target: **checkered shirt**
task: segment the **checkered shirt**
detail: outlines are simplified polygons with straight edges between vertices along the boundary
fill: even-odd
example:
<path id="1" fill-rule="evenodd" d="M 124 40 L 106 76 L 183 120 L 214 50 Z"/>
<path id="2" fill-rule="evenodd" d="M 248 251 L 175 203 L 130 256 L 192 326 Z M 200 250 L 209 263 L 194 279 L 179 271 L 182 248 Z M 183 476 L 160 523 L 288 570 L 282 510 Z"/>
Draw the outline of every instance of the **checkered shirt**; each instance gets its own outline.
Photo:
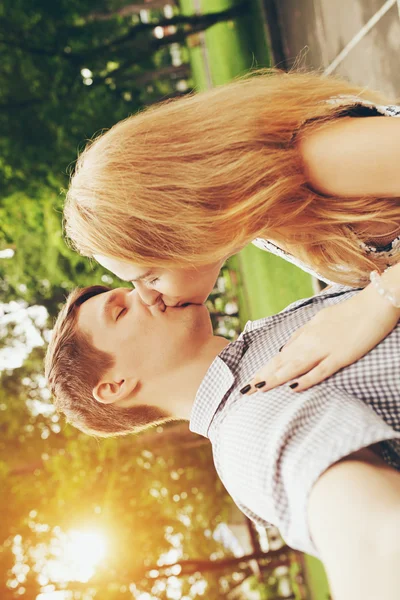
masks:
<path id="1" fill-rule="evenodd" d="M 307 521 L 307 503 L 312 486 L 326 469 L 342 458 L 372 444 L 379 443 L 384 460 L 393 467 L 400 471 L 400 325 L 370 353 L 309 390 L 294 394 L 287 384 L 267 392 L 259 391 L 250 396 L 241 395 L 239 390 L 247 383 L 253 374 L 273 357 L 297 329 L 303 325 L 322 308 L 339 303 L 357 292 L 343 286 L 337 286 L 310 299 L 298 301 L 277 315 L 247 324 L 238 340 L 228 345 L 212 363 L 197 393 L 190 420 L 190 430 L 211 439 L 215 465 L 222 482 L 238 506 L 250 519 L 263 526 L 276 525 L 287 543 L 294 548 L 318 556 L 318 552 L 311 538 Z"/>

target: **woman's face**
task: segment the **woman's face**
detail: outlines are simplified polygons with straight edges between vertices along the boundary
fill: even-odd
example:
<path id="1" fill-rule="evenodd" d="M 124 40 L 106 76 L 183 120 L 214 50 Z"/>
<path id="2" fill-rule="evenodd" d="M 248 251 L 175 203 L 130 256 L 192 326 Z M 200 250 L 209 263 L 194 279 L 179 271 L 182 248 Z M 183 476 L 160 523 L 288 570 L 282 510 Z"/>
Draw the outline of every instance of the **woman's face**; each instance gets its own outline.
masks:
<path id="1" fill-rule="evenodd" d="M 224 259 L 210 265 L 194 268 L 187 268 L 141 267 L 112 258 L 100 255 L 94 255 L 95 260 L 122 280 L 132 282 L 144 303 L 151 305 L 161 301 L 167 306 L 177 306 L 189 303 L 196 304 L 202 304 L 213 289 Z"/>

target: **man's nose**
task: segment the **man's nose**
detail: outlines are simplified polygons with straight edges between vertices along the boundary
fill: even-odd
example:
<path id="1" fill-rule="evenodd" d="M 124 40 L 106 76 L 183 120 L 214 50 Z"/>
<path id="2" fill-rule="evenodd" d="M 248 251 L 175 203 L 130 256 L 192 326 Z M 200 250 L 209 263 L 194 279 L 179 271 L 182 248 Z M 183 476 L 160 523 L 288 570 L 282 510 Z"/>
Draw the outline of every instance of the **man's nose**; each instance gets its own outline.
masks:
<path id="1" fill-rule="evenodd" d="M 161 299 L 161 294 L 157 290 L 153 290 L 149 289 L 145 286 L 139 282 L 134 285 L 142 301 L 149 306 L 157 304 Z"/>

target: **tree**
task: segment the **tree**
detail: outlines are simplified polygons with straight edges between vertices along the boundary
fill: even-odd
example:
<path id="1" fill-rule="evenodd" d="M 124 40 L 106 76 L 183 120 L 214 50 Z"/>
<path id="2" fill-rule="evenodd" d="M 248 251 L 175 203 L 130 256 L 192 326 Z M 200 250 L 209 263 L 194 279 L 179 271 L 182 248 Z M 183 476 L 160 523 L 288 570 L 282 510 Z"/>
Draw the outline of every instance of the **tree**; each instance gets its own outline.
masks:
<path id="1" fill-rule="evenodd" d="M 182 596 L 197 597 L 196 585 L 203 584 L 208 600 L 217 600 L 253 576 L 248 562 L 234 558 L 231 551 L 212 536 L 227 519 L 231 502 L 213 468 L 210 444 L 203 438 L 192 436 L 182 424 L 159 428 L 136 437 L 102 440 L 89 437 L 66 425 L 51 407 L 43 378 L 44 345 L 32 348 L 19 368 L 0 372 L 0 580 L 0 598 L 37 597 L 46 585 L 38 579 L 39 561 L 50 563 L 54 558 L 53 539 L 73 528 L 93 527 L 108 532 L 109 554 L 90 581 L 48 582 L 56 589 L 68 588 L 77 596 L 96 596 L 96 600 L 124 600 L 145 591 L 166 600 L 171 577 L 154 579 L 151 567 L 174 561 L 182 566 Z M 0 288 L 2 302 L 17 301 L 23 311 L 44 305 L 51 319 L 45 324 L 33 323 L 44 340 L 61 303 L 72 286 L 96 283 L 117 284 L 116 278 L 70 250 L 63 242 L 61 227 L 62 198 L 59 189 L 67 185 L 68 168 L 85 138 L 149 104 L 177 93 L 176 81 L 190 78 L 184 46 L 181 66 L 172 65 L 168 44 L 183 44 L 188 36 L 226 18 L 232 18 L 245 9 L 245 3 L 212 15 L 185 17 L 175 10 L 172 20 L 152 10 L 150 23 L 141 23 L 137 11 L 140 3 L 118 0 L 34 0 L 5 0 L 0 7 L 0 44 L 3 59 L 0 68 L 0 182 L 2 193 L 0 205 L 0 250 L 11 249 L 15 256 L 0 259 Z M 9 320 L 1 330 L 0 351 L 12 352 L 15 344 L 29 346 L 29 339 Z M 225 305 L 214 296 L 211 301 L 218 320 Z M 228 329 L 234 332 L 237 322 L 236 315 L 231 316 Z M 163 38 L 153 36 L 154 27 L 161 27 Z M 146 4 L 153 9 L 161 3 L 155 0 Z M 179 550 L 173 559 L 168 553 Z"/>
<path id="2" fill-rule="evenodd" d="M 96 4 L 96 12 L 109 13 L 110 19 L 93 19 L 93 1 L 59 0 L 39 0 L 31 4 L 21 0 L 5 0 L 0 11 L 0 46 L 2 50 L 2 63 L 0 69 L 0 125 L 2 132 L 0 143 L 0 186 L 5 196 L 22 189 L 31 196 L 44 183 L 58 189 L 65 181 L 65 169 L 75 158 L 77 148 L 86 139 L 100 129 L 107 128 L 147 104 L 174 93 L 176 89 L 170 77 L 153 80 L 151 87 L 142 84 L 144 73 L 170 65 L 169 45 L 173 43 L 183 44 L 187 36 L 204 29 L 223 19 L 232 18 L 243 12 L 245 4 L 240 4 L 221 12 L 191 16 L 176 14 L 168 20 L 161 12 L 153 14 L 149 23 L 140 22 L 138 15 L 124 15 L 112 10 L 113 2 L 105 0 Z M 164 31 L 163 37 L 155 37 L 154 32 L 155 26 Z"/>
<path id="3" fill-rule="evenodd" d="M 31 306 L 38 305 L 45 306 L 51 318 L 55 317 L 70 290 L 79 285 L 84 286 L 96 283 L 111 284 L 116 280 L 96 263 L 80 256 L 68 247 L 62 237 L 61 221 L 62 203 L 60 194 L 56 194 L 52 189 L 43 187 L 34 199 L 20 192 L 3 199 L 0 205 L 0 248 L 9 248 L 14 252 L 14 256 L 7 259 L 0 259 L 0 285 L 2 302 L 22 301 Z"/>
<path id="4" fill-rule="evenodd" d="M 238 558 L 212 535 L 221 524 L 227 521 L 232 504 L 214 470 L 210 445 L 204 444 L 183 447 L 187 440 L 187 427 L 174 424 L 144 432 L 140 435 L 116 439 L 97 440 L 63 424 L 49 405 L 42 374 L 43 345 L 33 350 L 20 368 L 2 372 L 0 380 L 0 482 L 2 493 L 0 497 L 0 578 L 4 586 L 0 591 L 1 598 L 18 598 L 24 589 L 25 595 L 34 598 L 44 590 L 37 576 L 40 564 L 54 560 L 54 539 L 72 529 L 83 530 L 88 527 L 108 533 L 109 555 L 87 584 L 76 581 L 64 584 L 49 580 L 58 589 L 68 589 L 83 592 L 96 591 L 96 599 L 124 599 L 134 583 L 138 597 L 144 590 L 163 599 L 171 578 L 179 578 L 183 596 L 192 597 L 197 585 L 206 586 L 206 597 L 215 600 L 253 576 L 249 561 L 257 559 L 268 577 L 276 567 L 289 564 L 285 547 L 266 555 L 257 546 L 254 553 Z M 167 553 L 178 547 L 179 552 L 173 564 Z"/>
<path id="5" fill-rule="evenodd" d="M 116 16 L 123 17 L 136 14 L 143 10 L 153 10 L 158 8 L 160 9 L 164 8 L 166 4 L 170 4 L 173 2 L 178 5 L 177 0 L 172 0 L 172 2 L 168 2 L 168 0 L 144 0 L 141 2 L 127 2 L 129 3 L 122 2 L 108 11 L 109 12 L 101 12 L 95 11 L 89 14 L 89 18 L 95 20 L 108 20 Z"/>
<path id="6" fill-rule="evenodd" d="M 6 0 L 0 8 L 0 47 L 2 51 L 2 63 L 0 67 L 0 185 L 2 192 L 0 203 L 0 250 L 11 249 L 15 253 L 13 259 L 0 259 L 0 289 L 3 302 L 20 299 L 28 303 L 45 305 L 51 317 L 55 316 L 68 291 L 77 285 L 100 283 L 102 277 L 110 284 L 117 281 L 95 264 L 71 252 L 62 240 L 61 220 L 63 195 L 60 190 L 68 185 L 67 177 L 77 153 L 85 139 L 154 101 L 182 94 L 176 87 L 176 81 L 189 78 L 188 66 L 183 51 L 181 66 L 172 65 L 168 46 L 173 42 L 182 42 L 192 33 L 210 26 L 221 19 L 233 17 L 244 9 L 242 4 L 222 12 L 189 17 L 175 13 L 171 19 L 166 19 L 161 12 L 153 11 L 150 23 L 142 23 L 137 15 L 119 14 L 119 10 L 132 5 L 105 0 L 96 4 L 96 12 L 109 15 L 107 19 L 94 19 L 92 0 L 57 0 L 40 0 L 28 5 L 22 0 Z M 160 39 L 152 35 L 156 26 L 163 28 L 167 35 Z"/>
<path id="7" fill-rule="evenodd" d="M 3 492 L 0 501 L 2 516 L 0 527 L 0 565 L 2 582 L 13 581 L 11 570 L 13 563 L 12 549 L 16 535 L 20 537 L 19 564 L 29 566 L 31 575 L 30 585 L 39 594 L 40 588 L 35 573 L 36 548 L 41 547 L 47 560 L 52 559 L 50 543 L 58 530 L 81 529 L 89 526 L 108 532 L 109 554 L 107 561 L 85 587 L 98 590 L 99 594 L 109 586 L 118 588 L 146 579 L 147 564 L 157 563 L 161 555 L 172 549 L 172 540 L 180 540 L 184 560 L 193 555 L 207 558 L 214 550 L 225 551 L 213 539 L 204 536 L 204 529 L 213 530 L 223 519 L 224 512 L 229 503 L 222 486 L 210 466 L 211 455 L 208 447 L 182 455 L 176 447 L 158 457 L 140 443 L 140 437 L 97 441 L 68 427 L 51 433 L 44 440 L 40 424 L 52 424 L 52 417 L 36 416 L 22 410 L 22 402 L 17 401 L 15 372 L 13 393 L 9 374 L 2 382 L 9 397 L 6 413 L 9 426 L 3 419 L 0 471 Z M 15 588 L 16 598 L 20 587 L 26 587 L 27 581 L 21 580 Z M 31 464 L 33 456 L 42 456 L 41 464 Z M 21 469 L 24 447 L 29 454 L 25 454 L 25 469 Z"/>

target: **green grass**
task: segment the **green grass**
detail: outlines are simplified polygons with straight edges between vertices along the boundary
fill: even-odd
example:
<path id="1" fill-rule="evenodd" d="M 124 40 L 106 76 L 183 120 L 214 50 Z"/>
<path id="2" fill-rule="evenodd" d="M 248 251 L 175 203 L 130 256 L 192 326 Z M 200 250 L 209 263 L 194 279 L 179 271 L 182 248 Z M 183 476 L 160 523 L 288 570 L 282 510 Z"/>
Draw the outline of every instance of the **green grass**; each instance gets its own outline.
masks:
<path id="1" fill-rule="evenodd" d="M 205 40 L 210 67 L 212 82 L 213 86 L 225 83 L 238 76 L 245 74 L 250 68 L 270 66 L 270 56 L 264 33 L 264 29 L 260 15 L 260 0 L 248 0 L 249 9 L 245 15 L 225 22 L 218 23 L 205 31 Z M 201 90 L 207 89 L 207 83 L 204 73 L 204 61 L 201 47 L 191 48 L 190 56 L 192 71 L 196 89 Z M 203 13 L 216 12 L 224 10 L 237 3 L 231 0 L 201 0 L 201 9 Z M 181 9 L 184 14 L 193 14 L 193 0 L 181 0 Z"/>
<path id="2" fill-rule="evenodd" d="M 247 306 L 246 310 L 250 319 L 257 319 L 277 313 L 296 299 L 313 295 L 311 276 L 278 257 L 265 252 L 253 246 L 247 246 L 238 256 L 238 264 L 244 286 L 245 301 Z"/>
<path id="3" fill-rule="evenodd" d="M 208 85 L 204 61 L 208 59 L 212 86 L 221 85 L 245 73 L 250 69 L 271 66 L 271 57 L 266 41 L 261 10 L 261 0 L 248 0 L 249 9 L 246 15 L 227 22 L 218 23 L 207 30 L 204 35 L 206 50 L 206 56 L 201 46 L 190 47 L 189 51 L 193 77 L 196 89 L 200 91 L 207 89 Z M 295 300 L 313 294 L 311 277 L 296 267 L 279 258 L 250 245 L 237 255 L 229 259 L 231 266 L 238 272 L 240 319 L 242 325 L 249 319 L 253 320 L 276 313 Z M 329 589 L 322 564 L 313 557 L 305 556 L 306 579 L 312 594 L 311 600 L 326 600 L 329 596 Z M 234 4 L 236 0 L 201 0 L 201 9 L 203 13 L 221 11 Z M 194 14 L 194 0 L 181 0 L 181 9 L 186 14 Z"/>
<path id="4" fill-rule="evenodd" d="M 321 562 L 314 557 L 308 555 L 304 555 L 306 574 L 306 583 L 312 594 L 311 598 L 308 600 L 328 600 L 330 596 L 330 592 L 324 568 Z"/>

